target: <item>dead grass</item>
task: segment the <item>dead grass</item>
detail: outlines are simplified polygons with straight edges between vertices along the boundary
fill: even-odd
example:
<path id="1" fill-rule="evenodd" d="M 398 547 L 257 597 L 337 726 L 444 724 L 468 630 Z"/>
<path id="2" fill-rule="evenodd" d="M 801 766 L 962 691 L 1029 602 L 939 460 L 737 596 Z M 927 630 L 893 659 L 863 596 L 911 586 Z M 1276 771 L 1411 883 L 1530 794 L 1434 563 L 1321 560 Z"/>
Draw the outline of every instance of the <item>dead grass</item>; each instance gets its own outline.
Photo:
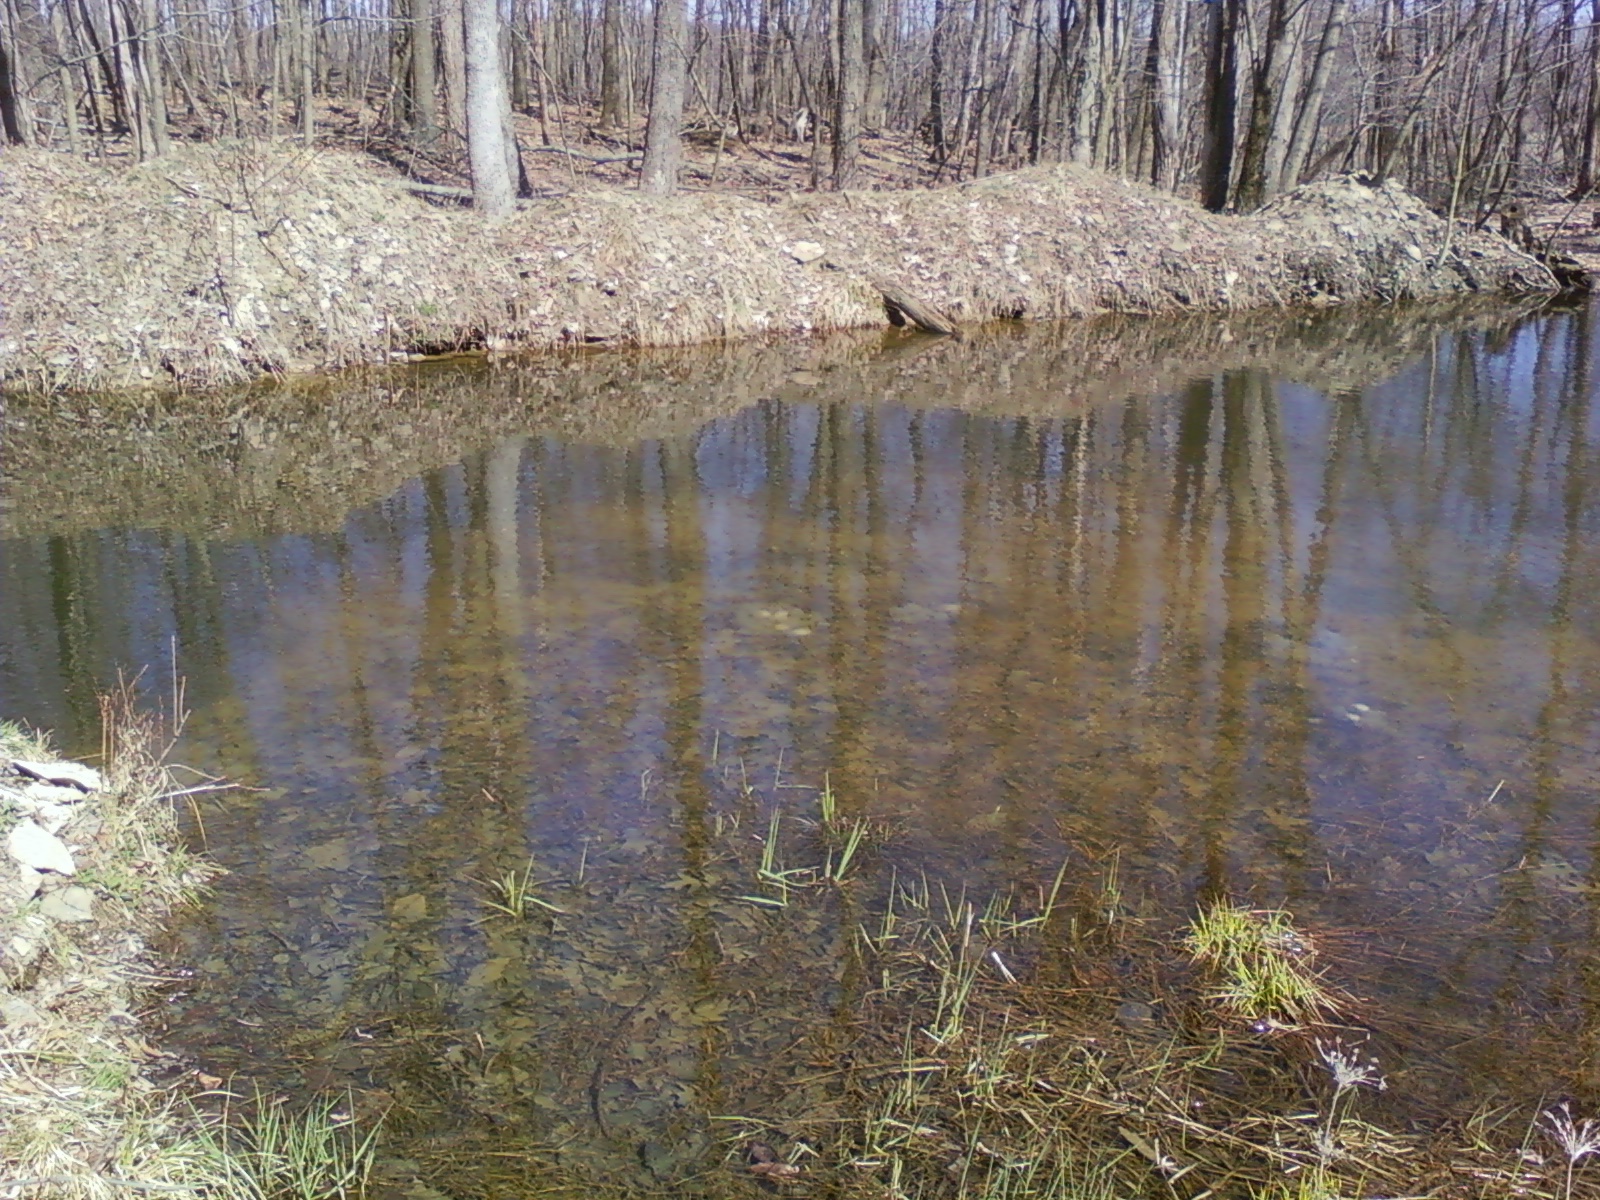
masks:
<path id="1" fill-rule="evenodd" d="M 34 150 L 8 151 L 0 178 L 0 203 L 23 218 L 0 227 L 0 387 L 41 390 L 212 385 L 387 361 L 397 355 L 465 347 L 502 349 L 594 344 L 669 346 L 777 332 L 807 332 L 885 324 L 881 284 L 895 285 L 968 325 L 1003 318 L 1055 319 L 1104 312 L 1208 311 L 1490 291 L 1549 291 L 1549 272 L 1496 237 L 1451 229 L 1401 189 L 1344 180 L 1306 186 L 1251 218 L 1220 217 L 1164 194 L 1074 166 L 1040 167 L 937 190 L 777 196 L 772 203 L 712 191 L 655 201 L 625 190 L 582 190 L 540 202 L 495 227 L 465 209 L 438 207 L 399 189 L 391 170 L 353 152 L 303 153 L 277 143 L 240 143 L 185 147 L 160 161 L 119 169 Z"/>
<path id="2" fill-rule="evenodd" d="M 84 800 L 67 836 L 78 846 L 79 881 L 94 892 L 96 919 L 83 925 L 51 925 L 30 904 L 4 913 L 8 974 L 7 1017 L 0 1036 L 0 1195 L 91 1197 L 188 1190 L 206 1155 L 189 1137 L 194 1114 L 150 1083 L 149 1074 L 164 1057 L 145 1042 L 133 1013 L 139 996 L 156 978 L 145 943 L 167 913 L 202 888 L 210 870 L 178 848 L 170 794 L 178 786 L 161 762 L 165 739 L 160 721 L 133 708 L 130 692 L 107 701 L 106 788 Z M 11 726 L 0 727 L 0 749 L 10 755 L 51 756 L 46 739 Z"/>
<path id="3" fill-rule="evenodd" d="M 901 887 L 885 923 L 861 936 L 884 986 L 871 997 L 843 1091 L 856 1118 L 842 1127 L 796 1123 L 743 1128 L 739 1154 L 758 1142 L 795 1169 L 792 1178 L 847 1195 L 991 1200 L 1018 1195 L 1093 1200 L 1140 1195 L 1248 1197 L 1252 1200 L 1318 1200 L 1362 1196 L 1571 1196 L 1591 1185 L 1556 1133 L 1532 1146 L 1535 1111 L 1476 1118 L 1468 1129 L 1397 1132 L 1387 1125 L 1395 1110 L 1377 1104 L 1388 1083 L 1348 1005 L 1335 1026 L 1330 1002 L 1299 1012 L 1300 1023 L 1242 1018 L 1230 999 L 1218 1004 L 1194 954 L 1240 946 L 1253 967 L 1270 953 L 1301 961 L 1311 939 L 1281 913 L 1249 913 L 1214 944 L 1149 928 L 1121 916 L 1112 875 L 1097 889 L 1047 885 L 1017 909 L 992 904 L 987 911 L 923 886 Z M 1121 961 L 1120 978 L 1140 980 L 1149 1003 L 1128 1003 L 1126 987 L 1108 986 L 1107 965 Z"/>

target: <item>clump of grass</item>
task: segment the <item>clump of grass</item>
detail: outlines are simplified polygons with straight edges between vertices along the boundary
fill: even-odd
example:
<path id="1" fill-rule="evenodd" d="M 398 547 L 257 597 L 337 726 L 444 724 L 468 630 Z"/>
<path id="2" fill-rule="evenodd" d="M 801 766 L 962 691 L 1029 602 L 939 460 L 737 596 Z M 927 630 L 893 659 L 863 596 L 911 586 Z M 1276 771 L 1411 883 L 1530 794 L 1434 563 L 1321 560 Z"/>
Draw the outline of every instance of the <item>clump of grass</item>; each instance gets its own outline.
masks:
<path id="1" fill-rule="evenodd" d="M 238 1120 L 230 1110 L 200 1131 L 201 1143 L 209 1153 L 212 1172 L 228 1200 L 347 1200 L 364 1195 L 371 1174 L 381 1121 L 363 1130 L 353 1118 L 353 1097 L 321 1097 L 296 1114 L 280 1098 L 265 1096 L 257 1089 L 249 1114 Z"/>
<path id="2" fill-rule="evenodd" d="M 536 888 L 543 886 L 543 881 L 534 880 L 534 863 L 531 858 L 522 870 L 506 872 L 497 878 L 483 881 L 488 893 L 485 903 L 494 912 L 518 921 L 528 920 L 536 913 L 566 915 L 566 910 L 536 895 Z"/>
<path id="3" fill-rule="evenodd" d="M 840 887 L 854 877 L 868 847 L 883 842 L 891 835 L 888 824 L 865 817 L 844 817 L 830 781 L 826 779 L 818 795 L 818 816 L 816 820 L 801 819 L 800 823 L 814 831 L 823 860 L 820 865 L 785 866 L 782 851 L 783 812 L 775 807 L 770 815 L 755 876 L 763 891 L 742 895 L 738 898 L 765 908 L 786 909 L 797 891 L 829 884 Z M 719 832 L 738 823 L 719 818 Z M 755 795 L 746 783 L 744 790 L 747 800 Z"/>
<path id="4" fill-rule="evenodd" d="M 1282 909 L 1253 910 L 1224 900 L 1210 905 L 1193 919 L 1186 940 L 1190 955 L 1218 979 L 1211 997 L 1247 1020 L 1264 1023 L 1298 1025 L 1317 1022 L 1338 1012 L 1337 999 L 1315 966 L 1316 952 L 1310 939 L 1294 927 L 1291 915 Z"/>
<path id="5" fill-rule="evenodd" d="M 818 828 L 826 849 L 826 858 L 821 873 L 823 879 L 842 884 L 851 875 L 866 845 L 885 842 L 891 835 L 890 828 L 886 823 L 862 816 L 846 816 L 841 810 L 837 794 L 832 787 L 831 777 L 825 775 L 824 784 L 818 795 L 819 820 Z"/>

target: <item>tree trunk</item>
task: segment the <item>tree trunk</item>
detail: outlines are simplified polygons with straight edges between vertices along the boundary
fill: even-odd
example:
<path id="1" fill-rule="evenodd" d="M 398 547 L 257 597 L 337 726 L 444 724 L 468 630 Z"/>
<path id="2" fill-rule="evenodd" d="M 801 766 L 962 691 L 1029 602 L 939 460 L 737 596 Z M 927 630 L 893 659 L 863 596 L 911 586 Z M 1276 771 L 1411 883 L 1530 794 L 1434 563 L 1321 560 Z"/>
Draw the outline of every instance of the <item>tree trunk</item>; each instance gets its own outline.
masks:
<path id="1" fill-rule="evenodd" d="M 1302 102 L 1297 111 L 1283 165 L 1280 183 L 1283 188 L 1292 188 L 1301 181 L 1321 120 L 1332 64 L 1338 52 L 1343 36 L 1348 8 L 1348 0 L 1332 0 L 1313 64 L 1311 76 Z M 1594 0 L 1596 12 L 1600 15 L 1600 0 Z"/>
<path id="2" fill-rule="evenodd" d="M 615 128 L 622 124 L 624 111 L 622 91 L 623 85 L 623 47 L 622 0 L 604 0 L 602 20 L 601 74 L 599 123 L 602 127 Z"/>
<path id="3" fill-rule="evenodd" d="M 14 144 L 27 144 L 26 132 L 20 117 L 12 55 L 4 25 L 0 23 L 0 135 L 6 142 Z"/>
<path id="4" fill-rule="evenodd" d="M 652 61 L 652 74 L 645 154 L 641 169 L 640 189 L 649 195 L 668 195 L 676 190 L 682 154 L 681 135 L 687 72 L 686 21 L 686 0 L 657 0 Z"/>
<path id="5" fill-rule="evenodd" d="M 1180 0 L 1154 0 L 1152 16 L 1148 69 L 1151 80 L 1151 130 L 1152 138 L 1151 181 L 1154 186 L 1170 192 L 1176 187 L 1181 153 L 1179 142 L 1179 86 L 1183 61 L 1183 49 L 1179 35 Z"/>
<path id="6" fill-rule="evenodd" d="M 82 153 L 76 88 L 73 82 L 71 70 L 66 64 L 70 55 L 65 5 L 59 4 L 52 7 L 50 16 L 52 32 L 56 44 L 59 66 L 57 72 L 61 99 L 63 119 L 65 123 L 70 153 L 76 157 Z"/>
<path id="7" fill-rule="evenodd" d="M 500 23 L 497 0 L 467 0 L 463 3 L 468 145 L 475 206 L 490 218 L 500 218 L 513 211 L 515 197 L 507 152 L 505 123 L 509 105 L 500 45 Z"/>
<path id="8" fill-rule="evenodd" d="M 1588 85 L 1580 150 L 1580 164 L 1574 189 L 1575 195 L 1586 195 L 1595 189 L 1597 171 L 1600 167 L 1600 0 L 1591 0 L 1591 20 L 1588 35 Z"/>
<path id="9" fill-rule="evenodd" d="M 886 120 L 887 80 L 887 64 L 884 51 L 884 0 L 862 0 L 863 52 L 865 63 L 865 82 L 862 112 L 862 123 L 865 128 L 876 131 L 882 129 Z"/>
<path id="10" fill-rule="evenodd" d="M 439 0 L 442 59 L 445 77 L 446 117 L 450 129 L 458 135 L 465 133 L 467 128 L 467 81 L 463 0 Z"/>
<path id="11" fill-rule="evenodd" d="M 1070 155 L 1071 162 L 1087 164 L 1094 162 L 1098 151 L 1096 135 L 1102 124 L 1102 110 L 1107 100 L 1101 87 L 1105 74 L 1105 7 L 1107 0 L 1088 0 L 1079 18 L 1079 39 L 1081 51 L 1077 92 L 1074 103 Z"/>
<path id="12" fill-rule="evenodd" d="M 437 53 L 432 0 L 409 0 L 409 12 L 411 20 L 411 57 L 410 68 L 412 101 L 411 120 L 412 134 L 418 142 L 427 143 L 437 137 L 439 121 L 437 97 L 436 57 Z"/>
<path id="13" fill-rule="evenodd" d="M 941 169 L 948 157 L 948 149 L 944 110 L 943 79 L 945 31 L 948 10 L 946 0 L 934 0 L 933 21 L 930 51 L 930 135 L 932 146 L 932 159 Z M 1599 6 L 1600 0 L 1592 0 Z"/>
<path id="14" fill-rule="evenodd" d="M 864 0 L 838 0 L 838 46 L 839 62 L 833 135 L 832 187 L 836 190 L 844 190 L 852 184 L 859 165 L 862 113 L 866 84 L 864 21 Z"/>
<path id="15" fill-rule="evenodd" d="M 1211 211 L 1222 211 L 1228 205 L 1236 140 L 1237 84 L 1237 58 L 1241 0 L 1217 0 L 1213 3 L 1207 71 L 1205 146 L 1201 179 L 1202 203 Z"/>
<path id="16" fill-rule="evenodd" d="M 1261 206 L 1271 195 L 1268 166 L 1269 148 L 1282 98 L 1288 52 L 1288 12 L 1285 0 L 1269 0 L 1265 22 L 1251 71 L 1252 82 L 1249 111 L 1235 192 L 1236 206 L 1240 211 L 1250 211 Z"/>
<path id="17" fill-rule="evenodd" d="M 297 19 L 299 73 L 297 102 L 301 142 L 307 147 L 313 146 L 315 117 L 314 101 L 317 53 L 316 0 L 300 0 Z M 156 0 L 145 0 L 147 7 L 153 11 Z"/>

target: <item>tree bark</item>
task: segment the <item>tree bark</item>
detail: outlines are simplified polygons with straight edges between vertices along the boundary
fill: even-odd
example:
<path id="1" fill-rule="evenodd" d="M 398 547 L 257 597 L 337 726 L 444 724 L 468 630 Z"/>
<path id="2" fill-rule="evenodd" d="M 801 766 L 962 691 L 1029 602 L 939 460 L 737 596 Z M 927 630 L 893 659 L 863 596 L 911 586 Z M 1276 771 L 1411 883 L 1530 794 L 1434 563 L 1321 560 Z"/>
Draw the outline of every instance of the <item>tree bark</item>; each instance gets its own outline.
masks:
<path id="1" fill-rule="evenodd" d="M 1277 112 L 1281 106 L 1288 53 L 1288 9 L 1285 0 L 1268 0 L 1265 27 L 1261 34 L 1252 65 L 1250 103 L 1235 192 L 1236 207 L 1241 211 L 1249 211 L 1259 207 L 1270 197 L 1272 181 L 1268 177 L 1269 144 L 1275 131 Z"/>
<path id="2" fill-rule="evenodd" d="M 500 23 L 497 0 L 466 0 L 463 5 L 468 141 L 475 207 L 493 219 L 513 212 L 515 196 L 507 153 L 506 124 L 509 103 L 500 49 Z"/>
<path id="3" fill-rule="evenodd" d="M 862 113 L 862 123 L 866 129 L 875 130 L 883 129 L 886 119 L 887 85 L 887 63 L 885 58 L 884 35 L 885 0 L 862 0 L 863 38 L 863 52 L 865 63 L 865 84 Z"/>
<path id="4" fill-rule="evenodd" d="M 1170 192 L 1176 185 L 1181 152 L 1179 142 L 1179 91 L 1183 60 L 1179 21 L 1181 0 L 1154 0 L 1148 61 L 1148 69 L 1151 79 L 1151 128 L 1152 140 L 1151 181 L 1154 186 Z"/>
<path id="5" fill-rule="evenodd" d="M 604 0 L 602 19 L 601 72 L 599 125 L 614 129 L 622 124 L 624 112 L 622 91 L 623 83 L 623 47 L 622 0 Z"/>
<path id="6" fill-rule="evenodd" d="M 838 71 L 832 151 L 832 185 L 835 190 L 843 190 L 851 185 L 859 167 L 862 115 L 866 85 L 864 18 L 864 0 L 838 0 Z"/>
<path id="7" fill-rule="evenodd" d="M 1241 0 L 1214 0 L 1208 53 L 1205 144 L 1201 181 L 1202 203 L 1211 211 L 1222 211 L 1228 205 L 1235 151 L 1238 73 L 1237 61 Z"/>
<path id="8" fill-rule="evenodd" d="M 314 96 L 315 90 L 317 53 L 316 0 L 299 0 L 297 15 L 297 51 L 299 74 L 297 85 L 297 103 L 301 142 L 307 147 L 313 146 L 315 123 Z M 155 0 L 145 0 L 146 7 L 153 12 Z"/>
<path id="9" fill-rule="evenodd" d="M 1575 195 L 1586 195 L 1595 189 L 1597 171 L 1600 167 L 1600 0 L 1591 0 L 1591 20 L 1588 35 L 1588 84 L 1581 139 L 1579 168 L 1574 189 Z"/>
<path id="10" fill-rule="evenodd" d="M 413 135 L 418 141 L 427 143 L 437 136 L 439 124 L 436 65 L 437 47 L 434 26 L 434 16 L 431 0 L 409 0 L 409 12 L 411 20 L 411 123 Z"/>
<path id="11" fill-rule="evenodd" d="M 649 117 L 647 123 L 645 157 L 641 169 L 640 189 L 648 194 L 667 195 L 676 190 L 682 155 L 681 132 L 687 74 L 686 35 L 686 0 L 658 0 L 656 6 Z"/>
<path id="12" fill-rule="evenodd" d="M 464 43 L 464 17 L 463 0 L 439 0 L 442 61 L 445 78 L 446 120 L 451 130 L 458 134 L 465 134 L 467 126 L 467 108 L 466 53 Z"/>
<path id="13" fill-rule="evenodd" d="M 1348 9 L 1348 0 L 1332 0 L 1319 43 L 1304 98 L 1297 111 L 1282 169 L 1281 186 L 1290 189 L 1298 184 L 1305 171 L 1311 148 L 1320 125 L 1332 66 L 1342 41 Z M 1594 0 L 1596 13 L 1600 16 L 1600 0 Z"/>
<path id="14" fill-rule="evenodd" d="M 947 17 L 947 0 L 934 0 L 933 21 L 930 51 L 930 131 L 932 161 L 942 168 L 948 157 L 948 149 L 944 110 L 944 57 L 945 29 Z M 1596 4 L 1600 4 L 1600 0 L 1592 0 Z"/>
<path id="15" fill-rule="evenodd" d="M 12 144 L 26 144 L 27 140 L 25 129 L 20 118 L 12 55 L 4 26 L 0 23 L 0 137 Z"/>

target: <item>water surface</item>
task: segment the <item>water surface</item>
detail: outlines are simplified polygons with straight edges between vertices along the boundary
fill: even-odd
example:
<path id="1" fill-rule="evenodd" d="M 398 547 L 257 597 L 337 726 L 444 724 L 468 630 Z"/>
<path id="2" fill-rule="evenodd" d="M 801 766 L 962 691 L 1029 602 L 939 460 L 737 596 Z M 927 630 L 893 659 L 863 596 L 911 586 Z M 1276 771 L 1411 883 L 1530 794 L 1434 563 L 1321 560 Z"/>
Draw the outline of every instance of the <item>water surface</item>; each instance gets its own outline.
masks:
<path id="1" fill-rule="evenodd" d="M 1400 1052 L 1394 1081 L 1421 1106 L 1594 1090 L 1600 963 L 1595 960 L 1600 537 L 1593 313 L 1449 309 L 996 329 L 962 344 L 902 336 L 428 370 L 201 402 L 11 405 L 0 548 L 0 711 L 60 730 L 68 746 L 93 746 L 94 693 L 120 669 L 184 676 L 193 712 L 179 757 L 252 787 L 202 807 L 193 832 L 231 872 L 171 948 L 199 974 L 166 1008 L 171 1038 L 217 1075 L 234 1070 L 399 1098 L 415 1159 L 464 1145 L 567 1158 L 649 1181 L 709 1154 L 719 1115 L 794 1113 L 830 1103 L 801 1047 L 860 998 L 848 945 L 893 872 L 981 895 L 1118 869 L 1127 914 L 1167 929 L 1206 894 L 1291 906 Z M 824 780 L 846 811 L 886 823 L 847 897 L 778 911 L 747 901 L 749 849 L 780 812 L 781 853 L 804 859 Z M 496 918 L 485 883 L 529 865 L 560 912 L 524 924 Z"/>

